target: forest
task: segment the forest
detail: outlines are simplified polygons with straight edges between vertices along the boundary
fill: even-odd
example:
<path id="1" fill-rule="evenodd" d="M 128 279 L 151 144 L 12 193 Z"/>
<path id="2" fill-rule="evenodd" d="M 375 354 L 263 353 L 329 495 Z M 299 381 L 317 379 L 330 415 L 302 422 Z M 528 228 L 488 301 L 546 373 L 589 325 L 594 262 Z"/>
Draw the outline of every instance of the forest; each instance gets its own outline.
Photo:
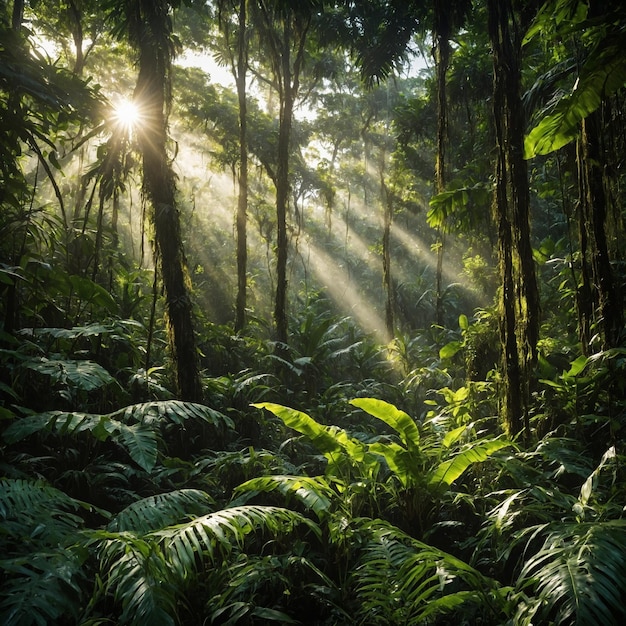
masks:
<path id="1" fill-rule="evenodd" d="M 626 4 L 613 0 L 0 0 L 0 623 L 6 626 L 162 626 L 222 624 L 608 626 L 626 624 L 626 336 L 624 324 L 626 273 Z"/>

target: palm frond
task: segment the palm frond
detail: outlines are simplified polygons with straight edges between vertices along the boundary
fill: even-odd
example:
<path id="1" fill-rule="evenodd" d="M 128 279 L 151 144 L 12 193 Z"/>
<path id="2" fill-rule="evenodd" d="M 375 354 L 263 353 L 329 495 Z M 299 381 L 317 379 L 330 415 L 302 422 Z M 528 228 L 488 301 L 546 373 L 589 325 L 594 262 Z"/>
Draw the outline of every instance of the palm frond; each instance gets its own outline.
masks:
<path id="1" fill-rule="evenodd" d="M 177 572 L 172 572 L 166 559 L 158 543 L 151 539 L 129 532 L 114 533 L 103 531 L 97 531 L 91 535 L 90 543 L 98 545 L 101 565 L 104 575 L 105 589 L 122 608 L 118 623 L 135 625 L 150 624 L 156 626 L 174 626 L 177 604 L 176 600 L 184 580 L 177 577 Z"/>
<path id="2" fill-rule="evenodd" d="M 186 582 L 193 577 L 200 565 L 220 563 L 240 547 L 248 535 L 258 532 L 267 532 L 275 536 L 288 533 L 302 525 L 319 535 L 317 525 L 295 512 L 276 507 L 242 506 L 210 513 L 186 522 L 147 533 L 126 531 L 95 531 L 90 534 L 89 545 L 98 547 L 106 590 L 122 608 L 120 623 L 139 625 L 145 624 L 170 626 L 175 623 L 177 610 Z M 148 504 L 144 502 L 126 515 L 126 519 L 137 520 Z M 179 496 L 173 496 L 170 505 Z"/>
<path id="3" fill-rule="evenodd" d="M 213 499 L 204 491 L 193 489 L 181 489 L 170 492 L 147 497 L 133 503 L 117 514 L 107 527 L 110 532 L 134 531 L 140 533 L 146 533 L 178 523 L 186 518 L 206 514 L 207 509 L 213 504 Z"/>
<path id="4" fill-rule="evenodd" d="M 187 420 L 197 419 L 218 428 L 234 428 L 234 423 L 229 417 L 216 410 L 202 404 L 173 400 L 163 400 L 132 405 L 109 415 L 129 424 L 138 422 L 148 424 L 161 423 L 165 421 L 182 426 Z"/>
<path id="5" fill-rule="evenodd" d="M 286 497 L 293 496 L 308 509 L 313 511 L 320 519 L 329 513 L 332 501 L 336 493 L 331 487 L 327 480 L 322 477 L 276 475 L 254 478 L 238 486 L 235 490 L 235 494 L 250 494 L 250 497 L 260 492 L 266 492 L 277 491 Z"/>
<path id="6" fill-rule="evenodd" d="M 55 546 L 68 540 L 83 524 L 83 519 L 74 513 L 81 509 L 91 509 L 89 505 L 74 499 L 43 481 L 31 481 L 20 479 L 2 478 L 0 482 L 0 535 L 3 555 L 7 556 L 12 553 L 20 554 L 22 549 L 35 546 Z M 28 546 L 22 543 L 28 537 Z"/>
<path id="7" fill-rule="evenodd" d="M 79 551 L 58 548 L 49 552 L 37 552 L 24 557 L 0 560 L 0 569 L 3 573 L 2 578 L 4 582 L 0 590 L 0 622 L 5 626 L 45 626 L 52 623 L 58 623 L 63 616 L 71 617 L 76 621 L 81 603 L 82 594 L 79 582 L 82 575 L 82 558 Z"/>
<path id="8" fill-rule="evenodd" d="M 525 564 L 518 581 L 518 588 L 527 590 L 529 584 L 535 587 L 539 602 L 522 604 L 517 618 L 523 623 L 533 616 L 537 624 L 542 619 L 548 619 L 555 624 L 617 624 L 626 621 L 624 565 L 626 561 L 626 520 L 614 520 L 605 522 L 575 523 L 562 523 L 544 527 L 550 530 L 541 549 Z"/>
<path id="9" fill-rule="evenodd" d="M 225 509 L 202 516 L 188 522 L 157 531 L 150 535 L 160 544 L 172 568 L 182 576 L 194 570 L 196 563 L 196 554 L 208 558 L 209 562 L 213 561 L 215 554 L 228 555 L 234 548 L 242 545 L 245 538 L 256 531 L 263 531 L 276 535 L 288 534 L 301 524 L 319 535 L 319 527 L 311 521 L 298 513 L 279 507 L 249 505 Z"/>
<path id="10" fill-rule="evenodd" d="M 5 440 L 10 443 L 14 443 L 38 432 L 51 432 L 64 436 L 78 435 L 83 432 L 89 432 L 100 441 L 105 441 L 110 438 L 127 450 L 132 460 L 145 470 L 149 472 L 153 469 L 156 462 L 158 449 L 158 437 L 156 432 L 148 426 L 140 423 L 128 425 L 116 420 L 109 415 L 101 415 L 73 412 L 52 411 L 28 416 L 14 421 L 3 433 Z"/>
<path id="11" fill-rule="evenodd" d="M 461 605 L 474 604 L 478 607 L 493 607 L 504 612 L 507 589 L 501 587 L 494 581 L 484 576 L 465 562 L 445 552 L 410 537 L 397 528 L 381 520 L 363 520 L 359 529 L 368 539 L 353 575 L 353 582 L 358 599 L 359 612 L 363 610 L 363 618 L 374 624 L 419 623 L 436 613 L 451 613 Z"/>

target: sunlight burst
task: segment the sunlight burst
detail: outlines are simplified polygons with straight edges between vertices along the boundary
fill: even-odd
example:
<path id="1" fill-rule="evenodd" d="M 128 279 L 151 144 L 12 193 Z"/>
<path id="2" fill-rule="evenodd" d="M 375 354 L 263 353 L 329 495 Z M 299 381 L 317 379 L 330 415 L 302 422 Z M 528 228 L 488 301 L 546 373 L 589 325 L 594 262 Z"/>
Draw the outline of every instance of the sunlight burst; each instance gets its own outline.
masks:
<path id="1" fill-rule="evenodd" d="M 139 105 L 134 101 L 130 99 L 121 99 L 114 105 L 113 112 L 113 119 L 116 125 L 124 130 L 128 134 L 130 134 L 140 126 L 142 122 L 142 114 Z"/>

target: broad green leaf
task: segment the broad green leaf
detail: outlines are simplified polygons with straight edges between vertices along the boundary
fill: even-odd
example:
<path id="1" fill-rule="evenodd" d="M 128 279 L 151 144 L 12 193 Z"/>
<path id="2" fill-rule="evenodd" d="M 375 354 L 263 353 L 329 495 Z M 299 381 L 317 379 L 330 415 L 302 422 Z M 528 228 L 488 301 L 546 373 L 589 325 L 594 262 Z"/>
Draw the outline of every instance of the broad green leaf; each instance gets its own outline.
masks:
<path id="1" fill-rule="evenodd" d="M 598 49 L 593 52 L 583 66 L 573 91 L 558 102 L 551 114 L 545 116 L 530 132 L 525 138 L 524 157 L 530 159 L 537 155 L 545 155 L 557 150 L 570 142 L 579 134 L 581 121 L 599 107 L 602 101 L 626 85 L 626 57 L 624 50 L 626 35 L 623 29 L 602 41 Z"/>
<path id="2" fill-rule="evenodd" d="M 437 485 L 441 484 L 450 485 L 466 471 L 472 464 L 485 461 L 494 453 L 499 450 L 510 445 L 510 443 L 504 440 L 494 439 L 493 440 L 481 441 L 473 443 L 469 448 L 450 459 L 443 462 L 439 465 L 429 479 L 430 484 Z"/>
<path id="3" fill-rule="evenodd" d="M 589 362 L 589 358 L 583 355 L 578 357 L 575 361 L 573 361 L 568 372 L 564 374 L 564 377 L 570 378 L 574 378 L 580 374 L 585 368 Z"/>
<path id="4" fill-rule="evenodd" d="M 278 417 L 289 427 L 308 437 L 315 447 L 331 461 L 338 455 L 345 453 L 345 449 L 339 442 L 337 436 L 330 432 L 328 427 L 321 425 L 305 413 L 282 405 L 266 402 L 251 405 L 262 409 L 267 409 Z"/>
<path id="5" fill-rule="evenodd" d="M 369 445 L 369 450 L 373 453 L 382 456 L 385 460 L 389 468 L 400 481 L 404 487 L 410 487 L 418 482 L 421 469 L 418 464 L 418 458 L 415 452 L 410 452 L 405 448 L 396 443 L 387 443 L 377 442 Z"/>
<path id="6" fill-rule="evenodd" d="M 54 381 L 64 382 L 68 381 L 74 385 L 79 389 L 86 391 L 92 391 L 101 388 L 114 382 L 114 378 L 101 366 L 97 363 L 87 360 L 49 359 L 44 359 L 38 360 L 33 360 L 24 363 L 24 367 L 50 377 Z"/>
<path id="7" fill-rule="evenodd" d="M 439 357 L 442 359 L 449 359 L 453 357 L 463 348 L 463 342 L 456 340 L 451 342 L 450 342 L 441 348 L 439 352 Z"/>
<path id="8" fill-rule="evenodd" d="M 398 409 L 393 405 L 384 401 L 373 398 L 358 398 L 350 401 L 350 404 L 361 409 L 384 422 L 393 428 L 398 432 L 403 443 L 410 450 L 415 450 L 419 449 L 420 439 L 419 431 L 415 422 L 407 413 Z"/>
<path id="9" fill-rule="evenodd" d="M 141 467 L 148 472 L 152 471 L 156 463 L 158 450 L 158 441 L 156 433 L 150 428 L 142 424 L 127 425 L 120 422 L 118 427 L 120 435 L 120 442 L 128 451 L 132 459 Z"/>

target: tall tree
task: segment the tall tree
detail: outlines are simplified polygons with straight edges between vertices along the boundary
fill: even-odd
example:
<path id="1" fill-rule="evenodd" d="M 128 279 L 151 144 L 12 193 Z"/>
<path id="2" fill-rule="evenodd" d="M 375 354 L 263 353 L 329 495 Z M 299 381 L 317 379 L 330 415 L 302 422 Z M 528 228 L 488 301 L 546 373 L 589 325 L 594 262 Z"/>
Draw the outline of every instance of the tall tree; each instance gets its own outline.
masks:
<path id="1" fill-rule="evenodd" d="M 272 75 L 271 87 L 277 92 L 279 100 L 279 120 L 276 169 L 274 180 L 276 195 L 277 232 L 276 255 L 276 287 L 274 309 L 274 318 L 276 335 L 279 345 L 288 343 L 287 291 L 288 234 L 287 217 L 290 191 L 289 162 L 292 126 L 294 110 L 299 91 L 307 41 L 318 0 L 302 0 L 295 4 L 280 0 L 256 0 L 253 5 L 263 52 L 267 55 Z"/>
<path id="2" fill-rule="evenodd" d="M 171 16 L 172 4 L 166 0 L 128 0 L 121 6 L 115 3 L 111 16 L 116 19 L 118 33 L 125 30 L 131 43 L 137 49 L 139 70 L 133 99 L 141 111 L 141 120 L 136 129 L 139 148 L 143 159 L 143 178 L 144 190 L 152 206 L 151 219 L 154 230 L 154 254 L 162 277 L 165 295 L 170 347 L 176 374 L 177 392 L 183 400 L 201 401 L 202 395 L 199 373 L 199 363 L 194 332 L 190 287 L 182 241 L 180 219 L 176 197 L 176 182 L 167 151 L 168 125 L 168 113 L 171 96 L 170 73 L 172 60 L 175 53 Z"/>
<path id="3" fill-rule="evenodd" d="M 235 330 L 239 331 L 246 325 L 247 295 L 247 228 L 248 190 L 248 122 L 247 89 L 248 49 L 248 0 L 236 0 L 226 3 L 222 0 L 219 4 L 219 25 L 224 35 L 230 63 L 236 85 L 239 117 L 239 153 L 238 196 L 236 218 L 237 276 L 237 289 L 235 319 Z M 229 17 L 224 13 L 236 12 L 237 24 L 234 35 Z"/>
<path id="4" fill-rule="evenodd" d="M 626 82 L 626 63 L 624 26 L 626 11 L 623 3 L 618 0 L 592 5 L 582 0 L 545 0 L 526 39 L 533 39 L 539 32 L 549 45 L 559 47 L 566 58 L 565 71 L 555 72 L 551 68 L 537 80 L 532 92 L 544 84 L 550 88 L 550 97 L 556 89 L 559 97 L 549 99 L 549 105 L 541 111 L 539 121 L 526 138 L 526 157 L 531 158 L 539 154 L 548 154 L 577 139 L 576 161 L 579 191 L 577 214 L 579 237 L 580 275 L 577 281 L 577 305 L 579 332 L 582 350 L 586 355 L 594 350 L 592 337 L 600 337 L 598 345 L 603 348 L 616 347 L 620 339 L 624 315 L 613 265 L 618 259 L 612 257 L 609 242 L 619 238 L 620 220 L 614 220 L 615 228 L 611 228 L 609 220 L 612 195 L 611 172 L 619 172 L 618 157 L 609 149 L 612 142 L 606 129 L 611 127 L 611 108 L 621 117 L 620 105 L 611 107 L 611 100 Z M 563 89 L 559 82 L 564 76 L 575 88 Z"/>
<path id="5" fill-rule="evenodd" d="M 503 412 L 506 427 L 512 436 L 529 431 L 530 382 L 535 361 L 539 329 L 539 297 L 530 237 L 528 172 L 523 150 L 524 142 L 525 120 L 521 97 L 521 52 L 522 38 L 525 32 L 520 16 L 513 8 L 511 0 L 488 0 L 488 26 L 493 54 L 494 85 L 493 90 L 493 109 L 496 137 L 496 184 L 493 206 L 498 235 L 500 286 L 499 297 L 501 346 L 503 350 Z"/>

